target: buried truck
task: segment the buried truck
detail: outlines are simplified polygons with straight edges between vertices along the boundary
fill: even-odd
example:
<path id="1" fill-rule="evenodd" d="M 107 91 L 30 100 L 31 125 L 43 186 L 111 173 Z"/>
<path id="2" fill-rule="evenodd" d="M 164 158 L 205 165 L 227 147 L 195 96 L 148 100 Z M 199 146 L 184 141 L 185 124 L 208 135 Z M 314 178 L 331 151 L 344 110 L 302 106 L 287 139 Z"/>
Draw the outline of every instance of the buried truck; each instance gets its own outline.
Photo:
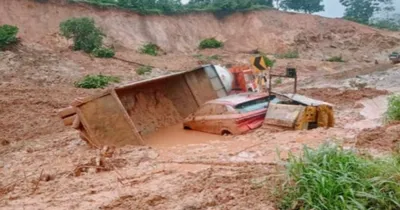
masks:
<path id="1" fill-rule="evenodd" d="M 181 123 L 185 122 L 201 110 L 203 106 L 211 103 L 220 104 L 228 97 L 231 101 L 230 108 L 226 107 L 227 111 L 233 111 L 236 116 L 232 118 L 236 124 L 239 123 L 238 130 L 230 129 L 220 129 L 214 125 L 207 125 L 207 129 L 199 129 L 195 127 L 185 126 L 194 130 L 220 134 L 240 134 L 264 125 L 271 125 L 275 123 L 279 128 L 294 129 L 303 129 L 314 128 L 318 121 L 319 105 L 332 106 L 323 102 L 318 104 L 308 103 L 312 99 L 300 102 L 297 94 L 290 95 L 278 94 L 285 106 L 280 104 L 272 105 L 275 101 L 269 95 L 265 104 L 265 93 L 245 93 L 235 96 L 229 96 L 239 80 L 228 70 L 220 66 L 206 65 L 189 71 L 180 72 L 151 79 L 136 82 L 112 88 L 98 95 L 75 99 L 69 107 L 59 110 L 58 114 L 63 119 L 64 125 L 72 127 L 80 132 L 80 137 L 89 144 L 95 147 L 110 146 L 120 147 L 126 145 L 147 145 L 144 136 L 154 133 L 161 129 Z M 249 86 L 247 84 L 254 84 L 247 70 L 241 81 L 246 83 L 238 86 L 246 88 L 241 92 L 246 92 Z M 261 105 L 250 100 L 248 105 L 243 97 L 253 97 L 253 94 L 260 95 Z M 329 122 L 319 124 L 325 127 L 333 127 L 333 120 Z M 254 114 L 258 116 L 249 120 L 247 114 Z M 220 111 L 214 118 L 224 114 Z M 268 111 L 270 105 L 272 111 Z M 297 125 L 302 122 L 301 126 Z"/>
<path id="2" fill-rule="evenodd" d="M 396 52 L 394 52 L 390 54 L 389 57 L 389 58 L 392 62 L 394 64 L 400 63 L 400 53 Z"/>

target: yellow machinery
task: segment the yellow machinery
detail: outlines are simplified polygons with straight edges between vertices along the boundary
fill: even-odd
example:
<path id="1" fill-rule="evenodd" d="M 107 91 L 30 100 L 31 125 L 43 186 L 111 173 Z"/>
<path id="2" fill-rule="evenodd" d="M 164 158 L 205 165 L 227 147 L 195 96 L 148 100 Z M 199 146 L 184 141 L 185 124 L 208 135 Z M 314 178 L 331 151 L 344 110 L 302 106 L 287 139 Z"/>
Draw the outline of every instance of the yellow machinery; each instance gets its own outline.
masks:
<path id="1" fill-rule="evenodd" d="M 333 105 L 320 101 L 314 100 L 298 94 L 285 94 L 280 96 L 287 99 L 287 104 L 271 104 L 268 109 L 264 124 L 269 127 L 273 126 L 272 127 L 290 130 L 305 130 L 320 127 L 328 128 L 333 127 L 335 122 L 333 109 Z"/>
<path id="2" fill-rule="evenodd" d="M 266 126 L 271 127 L 271 126 L 283 129 L 296 130 L 305 130 L 320 127 L 328 128 L 334 126 L 335 122 L 333 109 L 333 105 L 325 102 L 312 99 L 302 95 L 297 94 L 297 74 L 295 68 L 287 68 L 286 75 L 277 75 L 269 74 L 269 93 L 276 95 L 283 99 L 283 104 L 269 104 L 264 124 Z M 272 77 L 284 77 L 294 79 L 294 94 L 278 94 L 272 92 L 272 84 L 271 86 Z"/>

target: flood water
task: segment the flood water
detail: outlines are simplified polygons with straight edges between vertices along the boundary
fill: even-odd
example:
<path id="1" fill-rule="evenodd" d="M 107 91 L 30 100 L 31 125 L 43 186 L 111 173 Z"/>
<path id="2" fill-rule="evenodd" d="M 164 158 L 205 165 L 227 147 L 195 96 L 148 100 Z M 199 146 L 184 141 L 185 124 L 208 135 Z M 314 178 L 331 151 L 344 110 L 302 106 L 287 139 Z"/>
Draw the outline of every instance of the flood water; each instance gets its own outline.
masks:
<path id="1" fill-rule="evenodd" d="M 387 109 L 388 104 L 387 95 L 382 95 L 384 96 L 379 96 L 375 98 L 362 100 L 361 102 L 364 106 L 365 107 L 361 110 L 360 114 L 365 117 L 365 119 L 345 126 L 345 128 L 355 128 L 359 129 L 374 128 L 382 125 L 383 123 L 383 118 L 384 114 Z"/>
<path id="2" fill-rule="evenodd" d="M 171 126 L 160 130 L 154 133 L 144 136 L 145 143 L 150 146 L 157 147 L 169 147 L 181 145 L 199 144 L 212 142 L 210 141 L 227 140 L 223 136 L 212 134 L 205 133 L 191 130 L 184 130 L 182 124 L 176 124 L 178 125 Z"/>

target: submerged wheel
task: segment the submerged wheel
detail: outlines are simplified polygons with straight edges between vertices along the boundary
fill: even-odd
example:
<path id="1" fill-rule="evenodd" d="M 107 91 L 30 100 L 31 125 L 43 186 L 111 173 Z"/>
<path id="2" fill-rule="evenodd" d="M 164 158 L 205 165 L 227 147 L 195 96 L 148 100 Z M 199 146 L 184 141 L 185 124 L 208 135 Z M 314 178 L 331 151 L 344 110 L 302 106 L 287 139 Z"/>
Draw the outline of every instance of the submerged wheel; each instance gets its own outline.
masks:
<path id="1" fill-rule="evenodd" d="M 224 136 L 228 136 L 233 134 L 231 132 L 227 130 L 223 130 L 221 134 Z"/>

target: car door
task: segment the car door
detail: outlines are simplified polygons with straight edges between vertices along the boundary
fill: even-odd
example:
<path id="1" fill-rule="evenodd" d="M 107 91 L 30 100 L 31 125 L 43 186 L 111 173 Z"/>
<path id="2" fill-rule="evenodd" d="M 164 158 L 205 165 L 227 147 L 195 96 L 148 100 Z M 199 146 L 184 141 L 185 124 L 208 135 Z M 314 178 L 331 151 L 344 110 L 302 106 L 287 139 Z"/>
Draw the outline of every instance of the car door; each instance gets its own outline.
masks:
<path id="1" fill-rule="evenodd" d="M 212 114 L 213 108 L 212 104 L 206 104 L 199 108 L 199 109 L 194 115 L 193 123 L 191 123 L 191 128 L 194 130 L 206 132 L 210 132 L 209 129 L 210 128 L 209 121 L 210 121 L 209 116 Z"/>
<path id="2" fill-rule="evenodd" d="M 225 121 L 227 117 L 227 112 L 228 110 L 226 106 L 222 104 L 214 104 L 213 110 L 212 111 L 212 115 L 210 115 L 210 120 L 208 123 L 210 131 L 212 131 L 212 133 L 219 134 L 221 134 L 221 131 L 224 126 Z"/>

